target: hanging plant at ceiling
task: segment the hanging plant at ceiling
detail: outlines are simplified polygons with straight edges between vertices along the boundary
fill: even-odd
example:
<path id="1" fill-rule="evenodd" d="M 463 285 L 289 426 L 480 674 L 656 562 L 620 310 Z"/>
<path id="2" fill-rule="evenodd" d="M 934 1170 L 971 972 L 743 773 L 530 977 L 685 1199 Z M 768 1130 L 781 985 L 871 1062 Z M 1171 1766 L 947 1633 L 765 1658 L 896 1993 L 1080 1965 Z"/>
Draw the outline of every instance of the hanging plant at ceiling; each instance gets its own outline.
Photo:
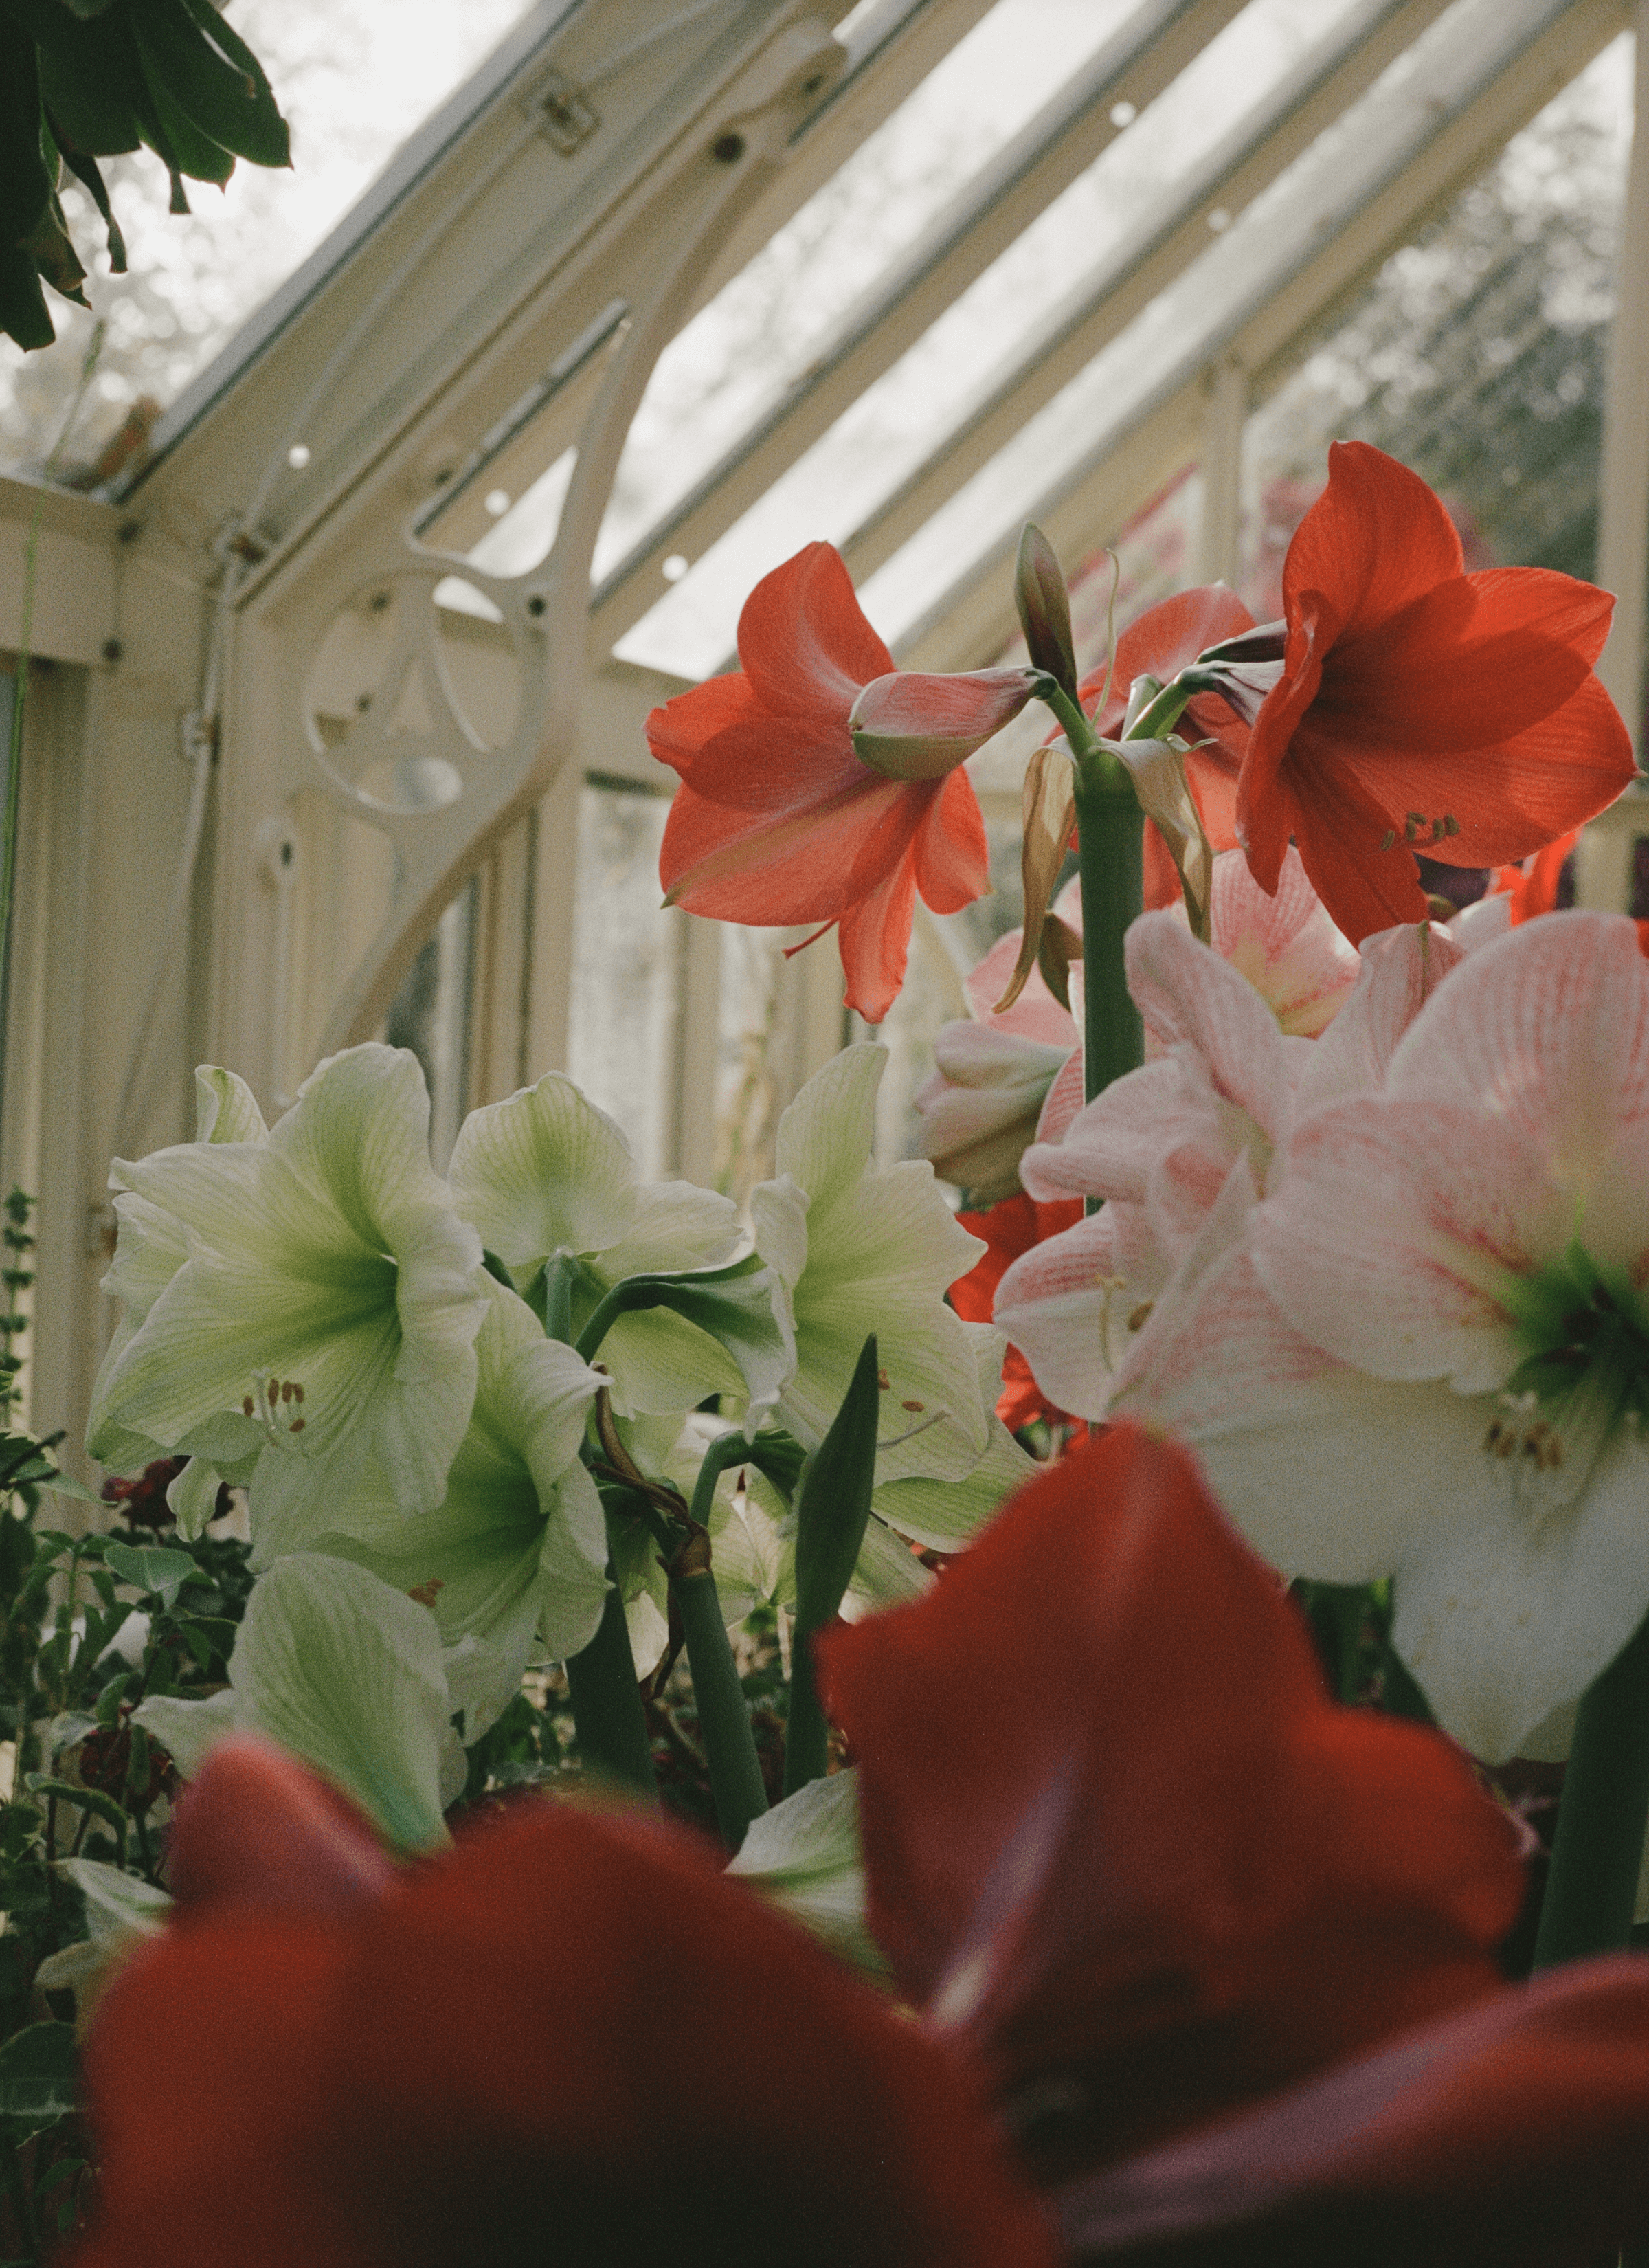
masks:
<path id="1" fill-rule="evenodd" d="M 113 272 L 125 272 L 126 251 L 97 159 L 149 148 L 171 175 L 173 212 L 188 212 L 184 178 L 226 184 L 239 157 L 268 168 L 290 165 L 289 134 L 266 75 L 255 56 L 209 0 L 0 0 L 0 327 L 26 351 L 50 346 L 55 333 L 43 284 L 82 306 L 86 270 L 70 236 L 59 192 L 66 173 L 81 181 L 104 218 Z"/>

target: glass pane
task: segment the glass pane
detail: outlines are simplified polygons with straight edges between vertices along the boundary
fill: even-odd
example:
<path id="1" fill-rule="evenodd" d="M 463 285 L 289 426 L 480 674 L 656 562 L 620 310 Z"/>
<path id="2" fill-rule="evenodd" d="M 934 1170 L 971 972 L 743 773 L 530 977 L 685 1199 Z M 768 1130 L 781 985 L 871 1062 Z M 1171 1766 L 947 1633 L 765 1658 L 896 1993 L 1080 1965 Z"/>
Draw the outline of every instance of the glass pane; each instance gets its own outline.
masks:
<path id="1" fill-rule="evenodd" d="M 593 563 L 598 581 L 699 480 L 755 417 L 800 374 L 851 306 L 917 239 L 951 198 L 1047 101 L 1062 77 L 1076 70 L 1133 14 L 1136 0 L 999 0 L 888 119 L 670 345 L 658 364 L 630 431 Z"/>
<path id="2" fill-rule="evenodd" d="M 1345 21 L 1361 13 L 1355 0 L 1254 0 L 851 408 L 618 644 L 622 657 L 697 677 L 715 669 L 731 651 L 740 603 L 753 582 L 812 538 L 845 541 L 932 454 L 943 433 L 961 428 L 1009 374 L 1027 344 L 1110 258 L 1144 240 L 1177 187 L 1211 166 L 1217 153 L 1200 122 L 1218 119 L 1221 147 L 1308 53 L 1334 44 Z M 1037 446 L 1002 452 L 1008 482 L 1027 504 L 1044 483 L 1034 468 L 1048 464 L 1046 426 L 1056 431 L 1065 457 L 1075 437 L 1097 424 L 1096 406 L 1115 397 L 1119 373 L 1108 365 L 1105 386 L 1080 379 L 1042 415 Z M 895 636 L 920 609 L 905 605 L 878 626 Z M 931 547 L 934 557 L 955 563 L 950 536 Z M 917 588 L 903 552 L 899 578 Z"/>
<path id="3" fill-rule="evenodd" d="M 1599 458 L 1609 328 L 1614 306 L 1620 217 L 1631 131 L 1632 41 L 1623 36 L 1507 146 L 1500 160 L 1413 241 L 1390 257 L 1351 316 L 1314 344 L 1299 367 L 1249 422 L 1245 437 L 1242 595 L 1263 619 L 1281 612 L 1281 564 L 1292 531 L 1322 484 L 1329 441 L 1353 438 L 1373 442 L 1420 472 L 1450 504 L 1472 565 L 1537 564 L 1589 578 L 1594 564 Z"/>
<path id="4" fill-rule="evenodd" d="M 376 0 L 237 0 L 232 22 L 264 64 L 292 129 L 294 169 L 277 173 L 239 163 L 225 190 L 190 182 L 191 216 L 169 216 L 167 176 L 150 153 L 101 161 L 131 261 L 129 276 L 110 277 L 105 254 L 94 261 L 87 295 L 108 327 L 88 406 L 70 454 L 87 468 L 136 411 L 139 442 L 155 416 L 330 232 L 405 140 L 468 77 L 522 15 L 528 0 L 464 0 L 463 6 L 418 7 L 416 38 L 408 38 L 407 10 Z M 37 470 L 44 461 L 79 375 L 95 320 L 48 293 L 59 336 L 55 347 L 25 357 L 9 339 L 0 342 L 0 468 Z M 82 252 L 103 240 L 90 198 L 73 182 L 62 192 L 72 233 Z"/>
<path id="5" fill-rule="evenodd" d="M 669 806 L 666 799 L 619 783 L 588 782 L 580 792 L 568 1068 L 581 1089 L 622 1127 L 644 1177 L 655 1178 L 673 1170 L 684 915 L 659 905 L 659 857 Z"/>
<path id="6" fill-rule="evenodd" d="M 437 1169 L 444 1173 L 467 1105 L 468 1064 L 475 924 L 479 895 L 473 880 L 447 909 L 411 968 L 389 1012 L 384 1034 L 390 1045 L 409 1048 L 422 1063 L 431 1097 L 431 1151 Z"/>

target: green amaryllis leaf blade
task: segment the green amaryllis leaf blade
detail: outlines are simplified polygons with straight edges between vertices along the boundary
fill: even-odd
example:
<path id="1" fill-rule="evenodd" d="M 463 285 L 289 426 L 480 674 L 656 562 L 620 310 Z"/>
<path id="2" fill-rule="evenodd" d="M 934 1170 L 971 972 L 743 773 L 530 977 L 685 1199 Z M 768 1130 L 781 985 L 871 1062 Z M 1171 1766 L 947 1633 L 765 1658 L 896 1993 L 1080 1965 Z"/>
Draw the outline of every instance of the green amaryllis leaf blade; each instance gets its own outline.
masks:
<path id="1" fill-rule="evenodd" d="M 0 2045 L 0 2129 L 14 2146 L 54 2124 L 77 2109 L 78 2066 L 74 2027 L 69 2023 L 48 2022 L 26 2026 Z"/>
<path id="2" fill-rule="evenodd" d="M 785 1793 L 791 1793 L 824 1772 L 828 1734 L 813 1675 L 810 1638 L 836 1616 L 853 1574 L 868 1526 L 874 1479 L 880 1403 L 876 1337 L 866 1338 L 848 1391 L 835 1420 L 802 1476 L 797 1508 L 796 1555 L 796 1612 L 790 1721 L 785 1763 Z"/>
<path id="3" fill-rule="evenodd" d="M 151 138 L 151 128 L 157 118 L 164 130 L 164 143 L 155 142 L 158 153 L 188 177 L 223 185 L 232 174 L 236 160 L 233 153 L 196 122 L 179 96 L 163 61 L 156 55 L 145 18 L 138 15 L 132 23 L 153 117 L 145 122 L 145 138 Z"/>
<path id="4" fill-rule="evenodd" d="M 96 1816 L 114 1831 L 121 1860 L 124 1863 L 130 1819 L 115 1798 L 99 1790 L 31 1772 L 25 1782 L 31 1793 L 38 1797 L 73 1804 Z"/>
<path id="5" fill-rule="evenodd" d="M 40 98 L 33 40 L 26 31 L 0 12 L 0 245 L 26 244 L 45 221 L 55 184 L 42 150 Z"/>
<path id="6" fill-rule="evenodd" d="M 128 272 L 128 257 L 124 239 L 114 215 L 108 192 L 95 158 L 66 144 L 62 145 L 63 159 L 91 195 L 105 224 L 107 241 L 111 272 L 117 275 Z"/>

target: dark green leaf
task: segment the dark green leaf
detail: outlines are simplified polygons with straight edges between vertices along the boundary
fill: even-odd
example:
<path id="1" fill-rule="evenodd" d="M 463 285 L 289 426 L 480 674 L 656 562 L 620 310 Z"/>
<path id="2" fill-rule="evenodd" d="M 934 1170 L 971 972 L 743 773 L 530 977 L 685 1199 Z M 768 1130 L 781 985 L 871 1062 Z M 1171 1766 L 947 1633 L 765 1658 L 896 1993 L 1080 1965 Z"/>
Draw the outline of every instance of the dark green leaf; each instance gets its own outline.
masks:
<path id="1" fill-rule="evenodd" d="M 157 1597 L 165 1607 L 172 1605 L 185 1583 L 198 1577 L 200 1572 L 193 1557 L 188 1553 L 156 1547 L 133 1547 L 112 1541 L 106 1549 L 106 1564 L 119 1580 L 133 1586 L 147 1596 Z"/>
<path id="2" fill-rule="evenodd" d="M 131 91 L 142 84 L 136 48 L 121 17 L 93 24 L 77 19 L 58 0 L 7 0 L 11 11 L 26 23 L 38 42 L 40 92 L 61 145 L 86 154 L 110 155 L 136 150 L 140 145 L 139 122 Z"/>
<path id="3" fill-rule="evenodd" d="M 73 1804 L 94 1815 L 114 1830 L 124 1864 L 129 1818 L 121 1805 L 112 1796 L 100 1790 L 92 1789 L 33 1772 L 26 1777 L 29 1791 L 42 1800 L 55 1797 L 58 1801 Z M 145 1757 L 144 1781 L 147 1778 L 147 1762 Z"/>
<path id="4" fill-rule="evenodd" d="M 235 157 L 191 116 L 170 80 L 166 63 L 157 55 L 151 36 L 152 26 L 146 13 L 133 19 L 133 30 L 153 114 L 164 130 L 163 139 L 153 139 L 151 129 L 155 119 L 144 119 L 144 134 L 170 167 L 192 178 L 223 185 L 233 173 Z"/>
<path id="5" fill-rule="evenodd" d="M 115 274 L 127 273 L 128 259 L 123 236 L 113 214 L 107 188 L 94 157 L 65 144 L 63 150 L 64 161 L 92 197 L 105 225 L 111 271 Z"/>
<path id="6" fill-rule="evenodd" d="M 837 1614 L 862 1547 L 870 1513 L 880 1416 L 877 1344 L 873 1336 L 866 1340 L 843 1403 L 823 1441 L 803 1471 L 797 1509 L 796 1565 L 797 1631 L 810 1632 L 828 1624 Z"/>
<path id="7" fill-rule="evenodd" d="M 9 334 L 26 352 L 52 345 L 55 334 L 33 257 L 22 250 L 0 247 L 0 333 Z"/>
<path id="8" fill-rule="evenodd" d="M 55 184 L 42 151 L 40 99 L 33 40 L 24 29 L 0 13 L 0 245 L 11 247 L 27 242 L 44 222 Z"/>
<path id="9" fill-rule="evenodd" d="M 14 2142 L 42 2131 L 77 2109 L 77 2059 L 73 2025 L 51 2022 L 29 2025 L 0 2045 L 0 2110 Z"/>

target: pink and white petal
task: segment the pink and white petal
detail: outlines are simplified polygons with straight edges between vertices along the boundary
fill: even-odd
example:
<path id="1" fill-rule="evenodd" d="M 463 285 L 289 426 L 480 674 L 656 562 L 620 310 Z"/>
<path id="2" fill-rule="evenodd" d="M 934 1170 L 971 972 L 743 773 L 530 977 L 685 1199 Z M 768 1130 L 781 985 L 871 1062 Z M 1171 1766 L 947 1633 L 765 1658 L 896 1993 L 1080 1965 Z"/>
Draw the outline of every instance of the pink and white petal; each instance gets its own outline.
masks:
<path id="1" fill-rule="evenodd" d="M 1588 1191 L 1579 1234 L 1588 1254 L 1601 1266 L 1623 1271 L 1636 1291 L 1645 1315 L 1649 1315 L 1649 1121 L 1642 1121 L 1624 1129 Z"/>
<path id="2" fill-rule="evenodd" d="M 1151 1170 L 1170 1144 L 1194 1130 L 1196 1120 L 1188 1121 L 1183 1071 L 1176 1058 L 1167 1056 L 1128 1073 L 1113 1083 L 1071 1119 L 1058 1144 L 1040 1140 L 1026 1154 L 1020 1174 L 1028 1193 L 1042 1202 L 1076 1196 L 1116 1197 L 1135 1204 L 1145 1201 Z"/>
<path id="3" fill-rule="evenodd" d="M 1639 951 L 1636 924 L 1625 917 L 1578 910 L 1524 924 L 1470 957 L 1417 1020 L 1394 1054 L 1387 1083 L 1392 1095 L 1432 1096 L 1471 1103 L 1517 1129 L 1570 1186 L 1582 1194 L 1613 1149 L 1622 1125 L 1649 1118 L 1649 966 Z"/>
<path id="4" fill-rule="evenodd" d="M 1497 889 L 1461 909 L 1446 925 L 1448 937 L 1464 953 L 1471 953 L 1506 933 L 1512 926 L 1513 899 L 1509 890 Z"/>
<path id="5" fill-rule="evenodd" d="M 1062 1142 L 1071 1123 L 1085 1107 L 1085 1061 L 1079 1035 L 1078 1045 L 1054 1083 L 1044 1103 L 1036 1130 L 1038 1144 L 1056 1145 Z"/>
<path id="6" fill-rule="evenodd" d="M 1277 894 L 1271 896 L 1259 888 L 1240 851 L 1222 852 L 1214 862 L 1211 907 L 1211 942 L 1214 949 L 1245 977 L 1268 1003 L 1285 1034 L 1311 1037 L 1323 1031 L 1349 998 L 1360 970 L 1357 950 L 1336 926 L 1307 876 L 1297 850 L 1291 845 L 1285 856 Z"/>
<path id="7" fill-rule="evenodd" d="M 1112 1210 L 1109 1206 L 1035 1246 L 1008 1267 L 997 1289 L 993 1318 L 1028 1362 L 1037 1384 L 1055 1404 L 1076 1416 L 1097 1420 L 1106 1414 L 1118 1363 L 1129 1343 L 1128 1318 L 1149 1300 L 1155 1287 L 1132 1285 L 1120 1275 Z"/>
<path id="8" fill-rule="evenodd" d="M 1463 949 L 1436 924 L 1403 925 L 1378 932 L 1363 943 L 1357 988 L 1317 1042 L 1295 1088 L 1296 1119 L 1331 1102 L 1382 1088 L 1395 1049 L 1423 1005 L 1463 958 Z"/>
<path id="9" fill-rule="evenodd" d="M 1456 1104 L 1373 1095 L 1318 1111 L 1295 1132 L 1282 1187 L 1255 1215 L 1251 1233 L 1256 1269 L 1267 1289 L 1298 1329 L 1334 1357 L 1380 1377 L 1403 1381 L 1447 1378 L 1463 1394 L 1501 1387 L 1520 1359 L 1517 1329 L 1507 1296 L 1520 1278 L 1565 1249 L 1572 1233 L 1572 1205 L 1549 1178 L 1538 1153 L 1505 1122 Z"/>
<path id="10" fill-rule="evenodd" d="M 1288 1085 L 1277 1019 L 1250 983 L 1211 948 L 1204 945 L 1170 912 L 1145 913 L 1129 927 L 1124 947 L 1128 985 L 1148 1028 L 1165 1044 L 1188 1043 L 1204 1058 L 1218 1094 L 1245 1109 L 1275 1143 L 1285 1135 L 1289 1111 Z"/>
<path id="11" fill-rule="evenodd" d="M 1451 1515 L 1430 1528 L 1416 1525 L 1411 1548 L 1395 1562 L 1395 1643 L 1421 1684 L 1441 1725 L 1475 1754 L 1493 1764 L 1515 1755 L 1545 1718 L 1584 1690 L 1633 1634 L 1649 1605 L 1649 1524 L 1642 1514 L 1649 1492 L 1649 1444 L 1623 1426 L 1603 1450 L 1579 1502 L 1542 1521 L 1534 1521 L 1516 1504 L 1512 1466 L 1483 1454 L 1496 1484 L 1466 1521 L 1458 1501 L 1439 1491 L 1435 1504 Z M 1485 1427 L 1495 1405 L 1475 1400 L 1463 1404 Z"/>
<path id="12" fill-rule="evenodd" d="M 970 1087 L 1037 1087 L 1040 1094 L 1062 1068 L 1070 1052 L 1070 1042 L 1049 1045 L 1003 1029 L 998 1026 L 958 1019 L 943 1025 L 934 1039 L 934 1058 L 939 1071 L 949 1084 Z"/>
<path id="13" fill-rule="evenodd" d="M 1132 1354 L 1115 1392 L 1114 1411 L 1162 1425 L 1193 1448 L 1219 1502 L 1254 1548 L 1284 1573 L 1343 1584 L 1387 1576 L 1419 1533 L 1467 1513 L 1492 1481 L 1482 1445 L 1487 1418 L 1446 1388 L 1399 1386 L 1338 1364 L 1292 1328 L 1256 1277 L 1247 1246 L 1238 1243 L 1201 1278 L 1190 1298 L 1166 1295 Z"/>
<path id="14" fill-rule="evenodd" d="M 1022 932 L 1016 929 L 997 940 L 965 980 L 964 989 L 973 1017 L 997 1030 L 1069 1051 L 1079 1037 L 1073 1018 L 1053 997 L 1037 968 L 1033 967 L 1020 996 L 1011 1008 L 997 1015 L 993 1005 L 1005 990 L 1017 962 Z"/>

